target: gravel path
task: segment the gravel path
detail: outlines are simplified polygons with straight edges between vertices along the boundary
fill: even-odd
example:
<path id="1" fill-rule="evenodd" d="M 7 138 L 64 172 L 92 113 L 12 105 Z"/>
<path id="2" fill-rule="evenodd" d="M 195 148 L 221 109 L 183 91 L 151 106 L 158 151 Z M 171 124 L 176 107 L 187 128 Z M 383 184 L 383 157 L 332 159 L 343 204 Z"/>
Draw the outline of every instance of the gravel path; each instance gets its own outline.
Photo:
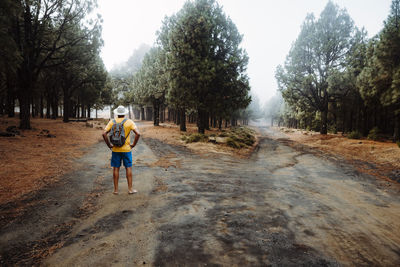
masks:
<path id="1" fill-rule="evenodd" d="M 111 171 L 107 166 L 109 154 L 104 144 L 95 145 L 92 153 L 81 162 L 81 167 L 65 177 L 64 181 L 32 196 L 31 205 L 24 214 L 13 220 L 2 219 L 0 234 L 0 264 L 5 265 L 15 264 L 22 265 L 40 264 L 48 266 L 127 266 L 148 264 L 156 266 L 198 266 L 202 265 L 227 266 L 361 266 L 400 266 L 400 195 L 393 190 L 377 187 L 375 178 L 359 173 L 345 162 L 335 160 L 298 148 L 293 148 L 269 128 L 264 128 L 259 146 L 250 159 L 239 159 L 219 154 L 197 155 L 182 147 L 172 146 L 153 139 L 143 139 L 135 149 L 134 186 L 139 190 L 138 194 L 128 196 L 123 172 L 120 181 L 120 196 L 111 195 L 112 186 Z M 0 207 L 1 215 L 15 207 L 9 205 Z"/>

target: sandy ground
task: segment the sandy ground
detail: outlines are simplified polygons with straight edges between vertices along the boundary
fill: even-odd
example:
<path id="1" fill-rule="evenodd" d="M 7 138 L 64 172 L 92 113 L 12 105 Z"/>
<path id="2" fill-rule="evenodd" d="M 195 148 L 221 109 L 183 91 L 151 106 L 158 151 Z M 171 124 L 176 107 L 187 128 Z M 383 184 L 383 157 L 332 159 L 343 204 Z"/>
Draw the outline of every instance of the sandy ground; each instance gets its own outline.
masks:
<path id="1" fill-rule="evenodd" d="M 83 122 L 77 122 L 63 123 L 61 119 L 56 120 L 40 119 L 32 119 L 32 130 L 25 130 L 15 137 L 0 137 L 0 204 L 15 200 L 50 183 L 57 181 L 62 175 L 69 171 L 74 161 L 84 155 L 89 146 L 102 141 L 101 132 L 105 125 L 106 120 Z M 395 143 L 387 142 L 380 142 L 368 140 L 356 140 L 348 139 L 338 134 L 330 134 L 323 136 L 317 133 L 283 128 L 274 128 L 280 130 L 288 139 L 311 148 L 320 150 L 335 156 L 340 156 L 351 162 L 361 171 L 367 172 L 383 179 L 389 179 L 400 181 L 400 150 Z M 202 154 L 210 152 L 242 158 L 249 157 L 258 143 L 249 148 L 234 149 L 224 145 L 217 145 L 205 142 L 187 143 L 181 140 L 181 135 L 195 133 L 198 129 L 192 124 L 188 124 L 186 133 L 180 132 L 178 126 L 171 123 L 163 123 L 158 127 L 153 127 L 152 122 L 138 122 L 142 135 L 147 138 L 153 138 L 169 144 L 182 146 L 188 148 L 195 153 Z M 0 131 L 4 132 L 8 126 L 18 125 L 18 119 L 2 116 L 0 120 Z M 220 134 L 216 128 L 206 132 L 206 134 Z M 45 137 L 48 133 L 56 136 L 52 138 Z M 257 132 L 257 141 L 259 138 L 259 132 Z M 160 162 L 154 164 L 164 164 Z"/>
<path id="2" fill-rule="evenodd" d="M 365 172 L 376 176 L 382 179 L 388 179 L 400 182 L 400 149 L 395 143 L 388 141 L 376 141 L 365 139 L 350 139 L 339 134 L 334 134 L 320 135 L 319 133 L 301 130 L 275 127 L 274 129 L 279 131 L 284 134 L 283 138 L 286 138 L 298 144 L 301 144 L 313 149 L 317 149 L 334 156 L 338 156 L 343 158 L 354 165 L 359 171 Z"/>
<path id="3" fill-rule="evenodd" d="M 14 137 L 0 137 L 0 204 L 15 200 L 50 183 L 54 183 L 64 174 L 69 171 L 73 165 L 73 161 L 79 158 L 87 152 L 88 147 L 102 140 L 101 134 L 105 124 L 101 121 L 78 122 L 63 123 L 61 119 L 54 120 L 44 119 L 31 119 L 32 130 L 19 130 L 21 134 Z M 4 116 L 0 118 L 0 132 L 4 132 L 9 126 L 18 126 L 19 120 L 16 118 L 8 118 Z M 56 137 L 47 137 L 48 134 Z"/>
<path id="4" fill-rule="evenodd" d="M 66 162 L 54 160 L 54 164 L 70 166 L 68 170 L 38 190 L 23 194 L 24 198 L 0 204 L 0 265 L 85 266 L 136 266 L 140 265 L 161 266 L 361 266 L 400 266 L 400 185 L 360 172 L 341 154 L 330 155 L 320 148 L 308 146 L 306 142 L 295 143 L 285 134 L 274 129 L 260 127 L 259 142 L 251 156 L 243 157 L 221 147 L 209 149 L 210 144 L 199 143 L 195 148 L 180 143 L 179 135 L 173 127 L 151 127 L 146 123 L 138 123 L 142 138 L 132 152 L 134 157 L 133 178 L 138 194 L 128 196 L 125 175 L 121 172 L 120 195 L 112 195 L 112 182 L 109 164 L 110 152 L 104 144 L 91 140 L 92 145 L 81 143 L 79 150 L 65 154 Z M 71 127 L 98 136 L 101 130 L 89 128 L 79 123 L 64 124 L 60 122 L 60 126 Z M 44 167 L 49 160 L 49 156 L 32 154 L 40 158 Z M 48 130 L 58 138 L 63 135 L 48 125 Z M 10 216 L 18 207 L 24 207 L 23 212 Z M 72 140 L 73 130 L 63 141 Z M 368 162 L 364 162 L 379 166 L 378 162 Z M 168 138 L 173 132 L 177 138 Z M 32 135 L 31 139 L 44 138 Z M 43 129 L 32 130 L 40 133 Z M 71 160 L 74 155 L 79 160 Z M 339 145 L 337 140 L 332 146 Z"/>
<path id="5" fill-rule="evenodd" d="M 326 157 L 324 153 L 311 151 L 304 146 L 293 146 L 283 134 L 264 127 L 256 150 L 249 158 L 242 158 L 214 152 L 195 153 L 187 147 L 169 144 L 154 138 L 143 137 L 133 151 L 135 165 L 133 169 L 134 185 L 139 193 L 128 196 L 125 175 L 121 173 L 120 194 L 116 196 L 112 194 L 112 182 L 109 161 L 110 152 L 103 143 L 93 145 L 71 172 L 66 173 L 59 181 L 33 194 L 26 203 L 31 203 L 31 207 L 15 220 L 2 219 L 0 230 L 0 265 L 87 266 L 205 266 L 399 266 L 400 259 L 400 186 L 394 182 L 389 186 L 372 176 L 359 172 L 345 160 Z M 13 205 L 0 205 L 0 212 L 11 210 Z"/>

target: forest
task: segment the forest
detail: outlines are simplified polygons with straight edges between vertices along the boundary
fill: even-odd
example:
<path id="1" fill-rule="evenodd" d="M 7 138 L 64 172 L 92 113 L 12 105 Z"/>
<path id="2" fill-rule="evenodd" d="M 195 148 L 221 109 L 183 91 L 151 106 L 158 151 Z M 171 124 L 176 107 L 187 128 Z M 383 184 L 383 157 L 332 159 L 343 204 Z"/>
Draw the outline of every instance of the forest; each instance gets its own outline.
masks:
<path id="1" fill-rule="evenodd" d="M 156 41 L 153 46 L 143 45 L 135 50 L 128 60 L 108 72 L 100 56 L 102 45 L 102 16 L 94 14 L 97 6 L 96 0 L 85 1 L 71 0 L 47 0 L 27 1 L 2 0 L 0 4 L 0 113 L 14 118 L 16 107 L 19 112 L 20 129 L 31 129 L 30 118 L 39 117 L 54 119 L 62 116 L 65 123 L 72 118 L 90 117 L 91 110 L 102 109 L 107 106 L 127 105 L 138 119 L 154 120 L 154 126 L 168 119 L 179 125 L 181 131 L 186 131 L 186 123 L 196 123 L 200 134 L 211 127 L 218 128 L 248 123 L 250 119 L 263 117 L 282 126 L 312 130 L 325 134 L 329 132 L 367 136 L 371 131 L 398 141 L 400 136 L 400 0 L 393 0 L 390 11 L 382 29 L 376 36 L 368 39 L 366 30 L 357 28 L 346 10 L 329 1 L 319 18 L 309 13 L 301 26 L 301 31 L 287 55 L 285 62 L 276 69 L 278 93 L 261 108 L 257 97 L 250 94 L 250 83 L 247 75 L 248 55 L 241 45 L 243 37 L 219 4 L 213 0 L 187 1 L 178 12 L 163 19 L 161 28 L 156 32 Z"/>
<path id="2" fill-rule="evenodd" d="M 400 0 L 392 0 L 390 13 L 384 23 L 383 29 L 375 36 L 368 38 L 365 30 L 357 28 L 345 9 L 341 9 L 330 0 L 318 19 L 310 13 L 302 24 L 300 33 L 294 42 L 287 56 L 284 64 L 277 67 L 276 76 L 280 93 L 268 102 L 265 109 L 266 116 L 270 118 L 272 125 L 275 121 L 280 125 L 317 131 L 322 134 L 342 132 L 355 136 L 367 136 L 371 134 L 385 136 L 396 141 L 400 141 Z"/>
<path id="3" fill-rule="evenodd" d="M 0 42 L 1 46 L 0 63 L 0 113 L 6 114 L 10 117 L 15 116 L 15 107 L 19 106 L 20 129 L 31 129 L 30 118 L 38 116 L 55 119 L 62 114 L 65 122 L 71 117 L 85 116 L 94 107 L 99 107 L 110 98 L 105 89 L 107 78 L 107 73 L 100 57 L 100 50 L 102 46 L 100 17 L 88 17 L 96 5 L 95 1 L 68 1 L 64 0 L 50 1 L 25 1 L 3 0 L 0 4 Z"/>
<path id="4" fill-rule="evenodd" d="M 248 58 L 245 50 L 240 47 L 242 37 L 235 25 L 225 14 L 216 1 L 212 0 L 187 1 L 179 12 L 164 19 L 161 29 L 157 33 L 157 40 L 153 47 L 143 46 L 137 49 L 127 62 L 109 72 L 105 69 L 100 53 L 103 42 L 101 38 L 102 16 L 92 14 L 97 5 L 96 1 L 59 0 L 25 1 L 6 0 L 1 2 L 0 42 L 3 49 L 0 56 L 0 114 L 6 114 L 10 117 L 15 116 L 15 106 L 19 107 L 20 129 L 31 129 L 30 118 L 39 116 L 54 119 L 62 115 L 65 123 L 72 118 L 90 117 L 91 109 L 101 109 L 107 105 L 114 106 L 121 104 L 136 107 L 136 111 L 141 119 L 153 119 L 156 126 L 167 117 L 179 125 L 182 131 L 186 131 L 186 121 L 196 123 L 201 134 L 211 126 L 221 128 L 224 121 L 225 126 L 237 124 L 240 118 L 244 124 L 248 121 L 249 113 L 246 109 L 251 101 L 249 81 L 246 71 Z"/>

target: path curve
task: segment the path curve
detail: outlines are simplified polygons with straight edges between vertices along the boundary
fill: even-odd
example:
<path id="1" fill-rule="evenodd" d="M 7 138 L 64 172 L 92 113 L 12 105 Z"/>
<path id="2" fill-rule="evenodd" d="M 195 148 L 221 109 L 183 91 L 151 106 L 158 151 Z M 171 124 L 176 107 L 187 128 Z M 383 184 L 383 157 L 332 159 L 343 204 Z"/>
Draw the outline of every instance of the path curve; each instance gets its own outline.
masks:
<path id="1" fill-rule="evenodd" d="M 120 180 L 121 194 L 117 196 L 111 194 L 111 170 L 104 165 L 109 153 L 103 144 L 98 144 L 86 161 L 92 160 L 93 169 L 83 168 L 80 173 L 87 179 L 103 176 L 102 181 L 80 188 L 80 194 L 97 192 L 98 196 L 91 202 L 84 197 L 74 204 L 80 207 L 63 208 L 66 212 L 57 217 L 58 208 L 46 212 L 42 210 L 38 213 L 47 224 L 47 231 L 39 230 L 24 244 L 24 223 L 32 216 L 21 217 L 19 221 L 6 222 L 0 233 L 0 263 L 41 263 L 48 266 L 94 265 L 99 266 L 119 265 L 192 266 L 208 265 L 223 266 L 264 265 L 279 266 L 349 266 L 353 265 L 386 266 L 400 265 L 400 197 L 396 183 L 392 188 L 379 187 L 374 177 L 359 173 L 351 166 L 340 160 L 334 160 L 303 149 L 294 148 L 269 128 L 262 128 L 262 137 L 257 150 L 249 159 L 240 159 L 219 154 L 195 155 L 185 148 L 166 144 L 154 139 L 142 139 L 135 150 L 134 185 L 140 192 L 132 196 L 122 193 L 127 190 L 124 179 Z M 34 253 L 24 255 L 12 254 L 12 250 L 7 248 L 27 247 L 45 237 L 54 253 L 43 260 L 36 255 L 36 261 L 32 259 Z M 70 224 L 63 233 L 56 232 L 52 222 Z M 69 212 L 79 209 L 85 212 L 70 217 Z M 82 206 L 90 202 L 92 210 Z M 35 224 L 30 223 L 30 231 L 35 230 Z M 47 192 L 54 194 L 57 186 Z M 70 205 L 67 199 L 63 205 Z M 73 174 L 69 179 L 77 179 Z M 103 160 L 100 164 L 95 158 Z"/>

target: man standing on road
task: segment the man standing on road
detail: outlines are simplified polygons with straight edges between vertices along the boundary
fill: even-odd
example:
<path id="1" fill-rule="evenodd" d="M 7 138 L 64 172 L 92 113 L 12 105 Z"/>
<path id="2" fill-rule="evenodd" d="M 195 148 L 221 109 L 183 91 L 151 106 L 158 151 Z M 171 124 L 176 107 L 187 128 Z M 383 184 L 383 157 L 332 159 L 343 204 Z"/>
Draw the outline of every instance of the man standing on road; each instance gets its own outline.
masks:
<path id="1" fill-rule="evenodd" d="M 126 107 L 120 105 L 114 112 L 117 117 L 118 118 L 110 120 L 105 129 L 102 135 L 105 142 L 110 149 L 112 149 L 111 165 L 113 168 L 113 175 L 114 189 L 113 194 L 118 194 L 118 188 L 119 172 L 122 160 L 126 171 L 126 175 L 128 186 L 128 193 L 131 194 L 137 193 L 137 190 L 133 189 L 132 184 L 132 154 L 131 150 L 137 143 L 140 137 L 138 129 L 133 121 L 129 119 L 125 119 L 125 115 L 129 112 L 124 108 Z M 116 127 L 113 128 L 114 123 L 116 126 L 122 123 L 124 130 L 126 141 L 120 146 L 112 145 L 108 137 L 108 134 L 112 129 L 114 132 Z M 131 146 L 129 134 L 132 130 L 135 134 L 135 138 L 133 143 Z"/>

